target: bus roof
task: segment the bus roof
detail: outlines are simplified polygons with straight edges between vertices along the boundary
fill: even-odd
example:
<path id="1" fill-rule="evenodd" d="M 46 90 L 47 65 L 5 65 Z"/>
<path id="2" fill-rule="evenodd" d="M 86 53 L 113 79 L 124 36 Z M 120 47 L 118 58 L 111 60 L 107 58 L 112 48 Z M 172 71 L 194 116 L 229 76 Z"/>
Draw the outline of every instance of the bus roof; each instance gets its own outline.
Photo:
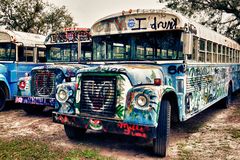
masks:
<path id="1" fill-rule="evenodd" d="M 0 29 L 0 42 L 7 42 L 20 43 L 24 45 L 24 46 L 35 47 L 37 45 L 41 45 L 43 46 L 46 36 L 45 36 L 38 34 L 29 33 L 25 32 L 15 31 L 4 29 Z"/>
<path id="2" fill-rule="evenodd" d="M 91 33 L 93 37 L 102 35 L 121 34 L 145 32 L 163 31 L 170 30 L 180 30 L 191 33 L 200 38 L 224 45 L 228 47 L 236 48 L 240 49 L 240 45 L 235 41 L 220 34 L 200 24 L 189 19 L 178 13 L 171 10 L 155 9 L 138 9 L 136 10 L 123 11 L 118 13 L 110 15 L 100 19 L 92 25 L 91 29 Z"/>

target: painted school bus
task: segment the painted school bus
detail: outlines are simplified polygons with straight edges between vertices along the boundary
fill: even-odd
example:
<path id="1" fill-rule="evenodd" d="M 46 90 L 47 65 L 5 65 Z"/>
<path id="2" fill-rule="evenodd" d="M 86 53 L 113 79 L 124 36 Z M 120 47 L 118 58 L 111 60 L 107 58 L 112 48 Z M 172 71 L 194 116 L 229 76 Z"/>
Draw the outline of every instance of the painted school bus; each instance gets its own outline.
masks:
<path id="1" fill-rule="evenodd" d="M 18 79 L 23 76 L 25 73 L 30 71 L 33 67 L 38 66 L 44 64 L 37 60 L 39 54 L 44 54 L 45 50 L 45 46 L 43 44 L 46 37 L 42 35 L 23 32 L 15 31 L 4 29 L 0 29 L 0 111 L 6 109 L 7 105 L 4 105 L 6 101 L 14 100 L 17 93 L 17 87 Z"/>
<path id="2" fill-rule="evenodd" d="M 166 156 L 170 130 L 170 121 L 184 121 L 192 117 L 217 102 L 221 101 L 222 107 L 226 107 L 231 99 L 232 92 L 236 91 L 240 86 L 240 69 L 239 60 L 240 47 L 238 43 L 184 17 L 174 12 L 163 10 L 130 10 L 108 16 L 97 21 L 92 27 L 93 55 L 93 61 L 100 61 L 105 64 L 99 66 L 86 68 L 78 70 L 75 83 L 64 83 L 57 86 L 56 100 L 57 99 L 56 111 L 52 113 L 54 122 L 64 124 L 65 131 L 67 136 L 72 139 L 80 137 L 88 129 L 140 137 L 147 138 L 152 140 L 154 153 L 160 156 Z"/>
<path id="3" fill-rule="evenodd" d="M 55 107 L 55 94 L 56 86 L 63 82 L 71 82 L 75 81 L 76 71 L 81 68 L 87 67 L 88 66 L 83 64 L 81 65 L 77 63 L 80 61 L 86 61 L 91 60 L 92 51 L 91 42 L 90 29 L 86 28 L 68 28 L 63 31 L 58 32 L 49 34 L 45 40 L 46 50 L 46 54 L 41 56 L 40 59 L 46 62 L 46 64 L 41 66 L 36 67 L 32 69 L 30 75 L 20 78 L 18 85 L 18 94 L 15 100 L 16 103 L 22 104 L 22 108 L 29 114 L 36 114 L 42 112 L 46 106 Z"/>

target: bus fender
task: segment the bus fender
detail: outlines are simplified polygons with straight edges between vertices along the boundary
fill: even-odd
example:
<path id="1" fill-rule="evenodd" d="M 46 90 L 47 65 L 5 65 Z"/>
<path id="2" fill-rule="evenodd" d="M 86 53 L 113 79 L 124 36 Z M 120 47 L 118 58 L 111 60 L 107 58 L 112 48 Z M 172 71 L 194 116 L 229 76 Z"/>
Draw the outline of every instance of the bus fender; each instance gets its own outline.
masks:
<path id="1" fill-rule="evenodd" d="M 137 86 L 130 89 L 127 94 L 126 105 L 124 117 L 124 121 L 125 123 L 138 124 L 155 126 L 156 127 L 158 123 L 159 112 L 162 98 L 163 96 L 173 92 L 174 88 L 170 86 L 165 86 L 145 85 L 140 85 L 142 86 Z M 146 103 L 144 104 L 139 104 L 143 101 L 139 99 L 146 99 Z"/>
<path id="2" fill-rule="evenodd" d="M 10 87 L 6 78 L 5 75 L 1 74 L 0 75 L 0 85 L 2 88 L 2 84 L 6 93 L 7 91 L 6 95 L 7 93 L 7 97 L 9 100 L 11 96 L 11 92 Z"/>
<path id="3" fill-rule="evenodd" d="M 75 101 L 78 101 L 77 97 L 80 97 L 80 90 L 77 89 L 79 88 L 78 85 L 77 87 L 75 82 L 65 82 L 58 85 L 57 84 L 56 91 L 56 97 L 55 110 L 59 112 L 60 113 L 71 114 L 75 114 L 73 113 L 79 114 L 79 108 L 75 106 L 77 102 Z M 63 98 L 61 95 L 63 92 L 65 96 Z"/>
<path id="4" fill-rule="evenodd" d="M 178 113 L 180 113 L 180 109 L 178 101 L 179 101 L 177 94 L 175 90 L 172 86 L 164 86 L 161 93 L 161 98 L 160 102 L 161 101 L 164 99 L 169 101 L 171 106 L 171 121 L 175 122 L 173 123 L 177 123 L 179 122 L 181 118 L 180 119 L 181 115 Z M 161 105 L 159 110 L 160 112 L 161 107 Z"/>

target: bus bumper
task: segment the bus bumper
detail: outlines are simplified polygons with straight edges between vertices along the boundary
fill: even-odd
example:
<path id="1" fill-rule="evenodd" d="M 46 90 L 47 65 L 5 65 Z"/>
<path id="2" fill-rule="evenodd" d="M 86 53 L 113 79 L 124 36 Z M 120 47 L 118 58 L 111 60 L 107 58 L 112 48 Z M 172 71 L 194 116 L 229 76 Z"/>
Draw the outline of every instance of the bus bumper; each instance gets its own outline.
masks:
<path id="1" fill-rule="evenodd" d="M 55 107 L 55 98 L 51 98 L 35 97 L 28 96 L 26 97 L 23 96 L 19 97 L 21 96 L 16 96 L 15 101 L 15 103 L 30 104 L 37 105 L 41 105 Z"/>
<path id="2" fill-rule="evenodd" d="M 152 139 L 156 137 L 156 127 L 150 126 L 145 126 L 133 124 L 123 123 L 125 122 L 114 120 L 110 120 L 98 118 L 92 118 L 88 116 L 73 115 L 69 115 L 56 112 L 52 112 L 53 117 L 53 121 L 61 124 L 68 125 L 76 127 L 83 128 L 111 133 L 121 134 L 145 138 Z"/>

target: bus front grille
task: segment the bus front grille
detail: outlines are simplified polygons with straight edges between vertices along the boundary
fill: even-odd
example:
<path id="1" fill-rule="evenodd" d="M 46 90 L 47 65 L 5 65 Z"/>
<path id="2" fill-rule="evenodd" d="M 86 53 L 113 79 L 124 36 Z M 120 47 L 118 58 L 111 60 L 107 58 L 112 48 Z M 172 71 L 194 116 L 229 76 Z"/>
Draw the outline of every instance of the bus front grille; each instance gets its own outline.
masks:
<path id="1" fill-rule="evenodd" d="M 115 113 L 116 99 L 116 77 L 112 76 L 84 76 L 82 77 L 81 86 L 81 92 L 80 111 L 81 113 L 85 113 L 98 116 L 107 117 L 114 117 Z"/>
<path id="2" fill-rule="evenodd" d="M 31 87 L 32 93 L 33 96 L 37 96 L 44 97 L 44 96 L 55 97 L 55 75 L 54 71 L 48 70 L 37 70 L 33 72 L 32 79 L 32 83 Z"/>

